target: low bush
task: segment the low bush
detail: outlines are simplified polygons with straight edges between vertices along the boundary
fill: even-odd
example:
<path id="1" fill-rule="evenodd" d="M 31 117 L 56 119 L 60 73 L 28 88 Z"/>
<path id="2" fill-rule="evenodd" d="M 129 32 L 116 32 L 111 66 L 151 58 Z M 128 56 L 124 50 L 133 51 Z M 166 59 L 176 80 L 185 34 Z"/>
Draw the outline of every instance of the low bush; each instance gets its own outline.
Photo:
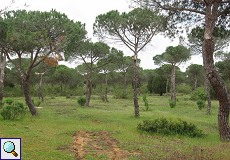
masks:
<path id="1" fill-rule="evenodd" d="M 192 100 L 196 100 L 194 101 L 198 100 L 202 100 L 205 101 L 207 99 L 207 95 L 205 89 L 206 88 L 200 87 L 198 88 L 191 93 L 190 98 Z"/>
<path id="2" fill-rule="evenodd" d="M 24 103 L 16 102 L 11 102 L 13 103 L 9 102 L 12 104 L 6 103 L 6 104 L 3 108 L 1 112 L 1 114 L 4 120 L 9 120 L 20 119 L 24 117 L 26 110 L 23 104 Z"/>
<path id="3" fill-rule="evenodd" d="M 188 94 L 192 92 L 192 87 L 190 85 L 184 84 L 180 84 L 178 85 L 177 86 L 177 92 L 179 93 Z"/>
<path id="4" fill-rule="evenodd" d="M 197 105 L 199 109 L 200 110 L 205 107 L 205 101 L 201 100 L 198 100 L 197 103 Z"/>
<path id="5" fill-rule="evenodd" d="M 149 109 L 149 104 L 147 98 L 147 96 L 145 94 L 143 97 L 143 101 L 145 106 L 145 110 L 148 111 Z"/>
<path id="6" fill-rule="evenodd" d="M 144 123 L 139 123 L 137 127 L 138 129 L 138 130 L 150 133 L 156 133 L 168 135 L 181 135 L 191 137 L 203 137 L 204 135 L 204 134 L 201 130 L 197 129 L 197 128 L 194 124 L 181 120 L 174 121 L 168 120 L 165 118 L 158 118 L 160 119 L 150 120 L 146 120 L 142 122 Z"/>
<path id="7" fill-rule="evenodd" d="M 79 102 L 77 103 L 81 106 L 85 106 L 86 100 L 86 98 L 84 97 L 79 97 L 77 102 Z"/>
<path id="8" fill-rule="evenodd" d="M 171 108 L 175 108 L 176 106 L 176 101 L 171 100 L 169 101 L 169 105 Z"/>
<path id="9" fill-rule="evenodd" d="M 9 98 L 7 99 L 5 99 L 4 102 L 5 103 L 9 105 L 11 105 L 13 103 L 13 99 Z"/>

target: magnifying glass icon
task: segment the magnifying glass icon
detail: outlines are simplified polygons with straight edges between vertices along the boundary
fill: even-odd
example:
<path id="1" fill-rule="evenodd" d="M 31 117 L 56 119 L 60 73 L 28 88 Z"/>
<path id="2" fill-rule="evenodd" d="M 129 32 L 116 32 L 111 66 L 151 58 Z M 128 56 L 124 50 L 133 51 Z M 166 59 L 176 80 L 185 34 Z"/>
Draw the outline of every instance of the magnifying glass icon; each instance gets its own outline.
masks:
<path id="1" fill-rule="evenodd" d="M 8 141 L 3 144 L 3 148 L 5 152 L 13 154 L 16 158 L 18 155 L 15 151 L 15 146 L 13 142 L 9 141 Z"/>

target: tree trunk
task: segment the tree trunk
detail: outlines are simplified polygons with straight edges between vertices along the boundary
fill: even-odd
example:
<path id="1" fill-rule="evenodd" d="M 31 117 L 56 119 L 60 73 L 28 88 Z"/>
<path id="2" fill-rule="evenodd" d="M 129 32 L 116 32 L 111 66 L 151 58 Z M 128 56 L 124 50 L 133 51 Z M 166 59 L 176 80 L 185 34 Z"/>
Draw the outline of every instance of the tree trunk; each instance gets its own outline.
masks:
<path id="1" fill-rule="evenodd" d="M 42 82 L 43 74 L 40 73 L 40 78 L 38 92 L 38 98 L 42 100 L 43 102 L 44 99 L 42 91 Z"/>
<path id="2" fill-rule="evenodd" d="M 0 55 L 0 104 L 2 102 L 4 95 L 4 72 L 6 64 L 6 58 L 5 54 L 1 52 Z"/>
<path id="3" fill-rule="evenodd" d="M 220 139 L 223 141 L 230 141 L 230 133 L 229 120 L 230 100 L 229 94 L 225 85 L 223 81 L 215 69 L 214 64 L 213 56 L 214 50 L 214 46 L 215 46 L 213 38 L 213 33 L 215 25 L 215 23 L 217 19 L 217 12 L 219 5 L 217 2 L 210 2 L 206 7 L 205 24 L 205 28 L 203 46 L 203 58 L 205 71 L 208 78 L 215 92 L 218 97 L 219 103 L 219 107 L 218 120 Z"/>
<path id="4" fill-rule="evenodd" d="M 205 76 L 205 87 L 207 96 L 207 100 L 208 104 L 207 105 L 207 110 L 206 112 L 209 116 L 211 113 L 211 101 L 210 88 L 210 84 L 207 76 Z"/>
<path id="5" fill-rule="evenodd" d="M 123 96 L 126 97 L 126 93 L 127 85 L 127 77 L 125 72 L 124 74 L 124 78 L 123 91 Z"/>
<path id="6" fill-rule="evenodd" d="M 176 104 L 176 67 L 174 64 L 172 68 L 171 81 L 171 100 L 175 102 Z"/>
<path id="7" fill-rule="evenodd" d="M 167 90 L 165 92 L 167 96 L 168 94 L 168 90 L 169 78 L 167 76 L 166 86 L 165 90 Z"/>
<path id="8" fill-rule="evenodd" d="M 196 74 L 195 76 L 194 89 L 194 91 L 197 87 L 197 85 L 198 79 Z"/>
<path id="9" fill-rule="evenodd" d="M 134 110 L 135 108 L 134 113 L 135 117 L 139 117 L 140 116 L 139 113 L 138 97 L 138 75 L 137 60 L 137 54 L 135 54 L 134 57 L 134 75 L 133 80 L 134 96 Z"/>
<path id="10" fill-rule="evenodd" d="M 25 98 L 26 104 L 27 104 L 32 115 L 32 116 L 36 116 L 38 114 L 36 109 L 31 99 L 29 89 L 29 84 L 28 80 L 22 80 L 23 91 Z"/>
<path id="11" fill-rule="evenodd" d="M 87 87 L 86 91 L 87 89 L 86 94 L 86 102 L 85 106 L 89 107 L 91 97 L 92 91 L 92 85 L 91 74 L 87 79 L 87 84 L 86 87 Z"/>
<path id="12" fill-rule="evenodd" d="M 109 102 L 108 99 L 108 95 L 107 97 L 108 93 L 108 80 L 106 74 L 105 77 L 105 91 L 104 100 L 105 102 Z"/>

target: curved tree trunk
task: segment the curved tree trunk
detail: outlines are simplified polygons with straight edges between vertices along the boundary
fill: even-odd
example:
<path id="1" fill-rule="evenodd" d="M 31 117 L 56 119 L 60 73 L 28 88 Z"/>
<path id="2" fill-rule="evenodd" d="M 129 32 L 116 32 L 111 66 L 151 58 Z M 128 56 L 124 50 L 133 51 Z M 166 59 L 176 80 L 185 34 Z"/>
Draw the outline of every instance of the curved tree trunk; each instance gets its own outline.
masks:
<path id="1" fill-rule="evenodd" d="M 134 113 L 135 117 L 139 117 L 140 115 L 139 116 L 139 111 L 138 96 L 138 90 L 139 92 L 138 85 L 138 75 L 137 60 L 137 54 L 135 54 L 133 58 L 135 59 L 133 59 L 134 61 L 134 74 L 133 81 L 134 97 Z"/>
<path id="2" fill-rule="evenodd" d="M 36 109 L 34 105 L 30 96 L 29 88 L 29 84 L 28 80 L 22 80 L 23 93 L 24 93 L 26 104 L 27 104 L 32 115 L 32 116 L 36 116 L 38 114 Z"/>
<path id="3" fill-rule="evenodd" d="M 219 4 L 214 2 L 210 2 L 206 7 L 205 24 L 204 40 L 203 45 L 203 58 L 205 71 L 208 78 L 215 92 L 218 97 L 219 103 L 219 108 L 218 119 L 219 129 L 220 139 L 223 141 L 230 141 L 230 130 L 229 121 L 230 103 L 230 99 L 229 94 L 225 85 L 223 81 L 220 77 L 215 69 L 214 64 L 213 56 L 214 50 L 214 46 L 215 46 L 213 38 L 213 33 L 215 25 L 217 18 L 217 12 L 219 5 Z"/>

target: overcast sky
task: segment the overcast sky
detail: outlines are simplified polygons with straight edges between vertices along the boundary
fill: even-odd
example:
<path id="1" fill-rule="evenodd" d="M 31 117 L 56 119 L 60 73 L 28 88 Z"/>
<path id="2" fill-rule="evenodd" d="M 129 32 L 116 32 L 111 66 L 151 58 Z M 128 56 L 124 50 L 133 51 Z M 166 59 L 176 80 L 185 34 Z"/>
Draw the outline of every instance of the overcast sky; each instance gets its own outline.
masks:
<path id="1" fill-rule="evenodd" d="M 97 15 L 113 10 L 117 10 L 121 12 L 126 12 L 130 11 L 129 7 L 130 3 L 130 0 L 15 0 L 15 4 L 10 8 L 15 9 L 19 9 L 24 8 L 28 10 L 50 11 L 51 9 L 55 9 L 60 12 L 66 14 L 69 18 L 86 24 L 86 29 L 88 33 L 88 37 L 95 41 L 98 39 L 93 36 L 93 24 Z M 142 59 L 141 60 L 141 66 L 145 69 L 151 69 L 156 68 L 152 59 L 156 54 L 160 54 L 164 52 L 167 46 L 173 46 L 178 45 L 179 41 L 178 39 L 170 40 L 161 36 L 155 36 L 150 44 L 145 48 L 143 52 L 140 52 L 138 58 Z M 116 48 L 123 51 L 125 55 L 130 56 L 134 54 L 131 51 L 125 47 L 120 45 L 115 45 Z M 195 57 L 186 65 L 179 66 L 183 70 L 185 70 L 186 66 L 192 63 L 194 64 L 197 63 L 201 64 L 201 57 Z M 0 0 L 1 6 L 5 6 L 9 5 L 10 0 Z M 71 64 L 71 67 L 74 67 L 78 64 Z M 113 41 L 108 45 L 114 46 Z M 27 7 L 24 6 L 26 3 Z"/>

